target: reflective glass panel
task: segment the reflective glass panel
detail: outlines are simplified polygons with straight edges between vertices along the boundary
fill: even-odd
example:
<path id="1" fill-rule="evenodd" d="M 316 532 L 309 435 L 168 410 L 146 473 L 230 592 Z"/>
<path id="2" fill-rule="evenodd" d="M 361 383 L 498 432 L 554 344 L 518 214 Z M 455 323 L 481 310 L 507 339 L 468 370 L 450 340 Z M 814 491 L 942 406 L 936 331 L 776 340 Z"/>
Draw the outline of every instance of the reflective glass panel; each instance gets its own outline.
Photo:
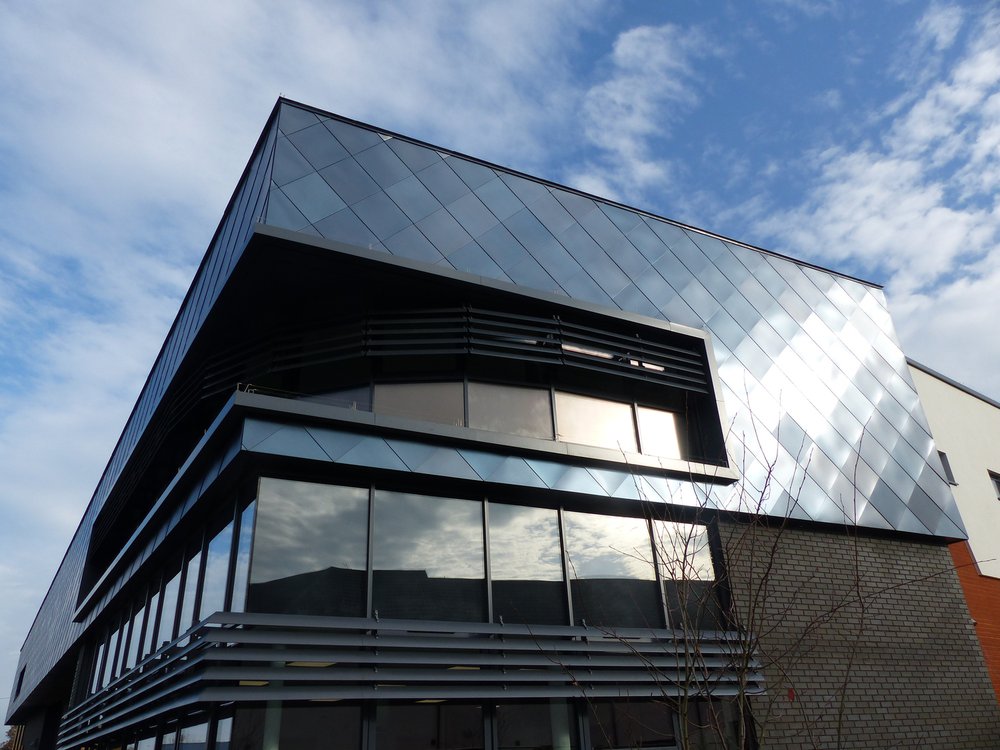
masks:
<path id="1" fill-rule="evenodd" d="M 471 705 L 430 704 L 420 705 L 397 705 L 387 704 L 378 706 L 375 734 L 377 750 L 476 750 L 484 747 L 484 732 L 481 706 Z"/>
<path id="2" fill-rule="evenodd" d="M 727 623 L 719 603 L 714 582 L 715 576 L 707 528 L 705 526 L 654 520 L 652 528 L 655 549 L 658 561 L 670 626 L 681 630 L 726 629 Z"/>
<path id="3" fill-rule="evenodd" d="M 174 628 L 176 619 L 179 588 L 180 584 L 180 573 L 178 569 L 164 587 L 162 598 L 161 615 L 158 630 L 158 637 L 160 645 L 173 640 L 175 632 Z"/>
<path id="4" fill-rule="evenodd" d="M 474 428 L 510 434 L 551 439 L 553 435 L 550 394 L 549 390 L 493 384 L 470 382 L 468 386 L 469 426 Z"/>
<path id="5" fill-rule="evenodd" d="M 641 450 L 645 454 L 673 458 L 681 458 L 676 419 L 676 415 L 672 412 L 640 406 L 637 409 L 637 418 L 640 437 Z"/>
<path id="6" fill-rule="evenodd" d="M 104 664 L 103 663 L 106 645 L 103 640 L 97 647 L 96 655 L 94 660 L 93 675 L 90 692 L 95 694 L 102 685 L 102 677 Z"/>
<path id="7" fill-rule="evenodd" d="M 567 624 L 566 590 L 564 581 L 558 515 L 557 510 L 490 503 L 489 509 L 490 556 L 493 593 L 494 619 L 510 623 Z"/>
<path id="8" fill-rule="evenodd" d="M 459 426 L 464 425 L 464 385 L 458 381 L 448 383 L 376 383 L 374 389 L 374 410 L 379 413 Z"/>
<path id="9" fill-rule="evenodd" d="M 590 625 L 606 627 L 663 627 L 663 616 L 652 559 L 649 531 L 645 519 L 603 516 L 566 511 L 564 519 L 574 613 L 577 622 L 584 620 Z"/>
<path id="10" fill-rule="evenodd" d="M 555 395 L 557 434 L 558 440 L 608 448 L 619 451 L 637 452 L 637 447 L 631 405 L 577 394 L 557 391 Z"/>
<path id="11" fill-rule="evenodd" d="M 144 599 L 142 604 L 137 610 L 133 620 L 128 652 L 125 664 L 125 669 L 128 670 L 135 666 L 139 659 L 143 633 L 142 630 L 145 618 Z"/>
<path id="12" fill-rule="evenodd" d="M 381 617 L 416 619 L 483 621 L 486 617 L 482 502 L 384 491 L 377 491 L 375 497 L 373 538 L 374 566 L 373 605 Z"/>
<path id="13" fill-rule="evenodd" d="M 249 571 L 256 506 L 256 500 L 245 508 L 240 516 L 239 535 L 235 552 L 235 557 L 233 573 L 233 586 L 232 601 L 228 610 L 235 612 L 241 612 L 245 609 L 249 575 Z"/>
<path id="14" fill-rule="evenodd" d="M 690 701 L 688 705 L 687 718 L 688 735 L 692 746 L 704 750 L 723 750 L 740 746 L 741 733 L 740 728 L 741 719 L 737 698 L 716 698 L 711 700 Z"/>
<path id="15" fill-rule="evenodd" d="M 144 657 L 155 651 L 156 642 L 156 636 L 159 612 L 158 609 L 160 594 L 157 589 L 151 596 L 148 611 L 148 622 L 146 628 L 141 656 Z"/>
<path id="16" fill-rule="evenodd" d="M 553 701 L 549 702 L 528 704 L 501 704 L 496 706 L 496 714 L 498 746 L 501 750 L 512 750 L 516 748 L 523 750 L 571 750 L 577 746 L 574 716 L 570 705 L 565 701 Z"/>
<path id="17" fill-rule="evenodd" d="M 189 629 L 194 619 L 195 611 L 195 603 L 198 589 L 202 555 L 200 550 L 189 558 L 187 563 L 181 614 L 178 629 L 178 634 L 182 633 Z"/>
<path id="18" fill-rule="evenodd" d="M 226 717 L 218 720 L 216 724 L 214 746 L 215 750 L 229 750 L 232 735 L 233 721 L 232 717 Z"/>
<path id="19" fill-rule="evenodd" d="M 205 563 L 205 569 L 200 608 L 199 621 L 213 613 L 225 609 L 226 588 L 232 543 L 233 523 L 229 522 L 212 540 L 208 545 Z"/>
<path id="20" fill-rule="evenodd" d="M 156 737 L 144 737 L 146 738 L 139 739 L 136 744 L 136 750 L 154 750 L 156 741 Z"/>
<path id="21" fill-rule="evenodd" d="M 114 676 L 114 669 L 117 657 L 120 638 L 121 638 L 121 628 L 117 628 L 110 635 L 106 652 L 107 656 L 105 662 L 103 679 L 101 683 L 102 687 L 106 686 L 110 683 Z"/>
<path id="22" fill-rule="evenodd" d="M 615 702 L 594 701 L 588 703 L 591 741 L 594 750 L 608 750 L 612 748 L 674 748 L 675 738 L 674 711 L 667 705 L 653 701 Z"/>
<path id="23" fill-rule="evenodd" d="M 258 500 L 258 516 L 250 581 L 249 610 L 261 612 L 340 616 L 363 616 L 366 601 L 368 489 L 295 481 L 261 478 Z"/>
<path id="24" fill-rule="evenodd" d="M 280 726 L 279 741 L 276 747 L 285 750 L 355 750 L 360 746 L 361 732 L 361 709 L 357 706 L 317 706 L 299 707 L 281 706 L 280 710 Z M 235 747 L 244 748 L 243 744 Z"/>
<path id="25" fill-rule="evenodd" d="M 203 723 L 192 726 L 185 727 L 180 730 L 178 739 L 177 750 L 204 750 L 207 746 L 207 739 L 208 727 L 207 723 Z"/>

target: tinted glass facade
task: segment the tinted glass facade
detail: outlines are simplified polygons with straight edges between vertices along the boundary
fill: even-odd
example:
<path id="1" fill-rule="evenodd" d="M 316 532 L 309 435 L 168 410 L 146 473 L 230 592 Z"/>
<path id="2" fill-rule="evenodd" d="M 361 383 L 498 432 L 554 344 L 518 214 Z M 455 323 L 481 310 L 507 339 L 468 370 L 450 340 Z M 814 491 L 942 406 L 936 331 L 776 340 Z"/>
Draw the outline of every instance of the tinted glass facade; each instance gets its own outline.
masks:
<path id="1" fill-rule="evenodd" d="M 765 692 L 764 661 L 748 642 L 721 527 L 750 517 L 938 544 L 964 533 L 879 289 L 869 284 L 282 99 L 275 108 L 22 651 L 22 684 L 10 707 L 13 720 L 39 724 L 39 746 L 68 748 L 474 748 L 751 747 L 755 738 L 750 699 Z"/>

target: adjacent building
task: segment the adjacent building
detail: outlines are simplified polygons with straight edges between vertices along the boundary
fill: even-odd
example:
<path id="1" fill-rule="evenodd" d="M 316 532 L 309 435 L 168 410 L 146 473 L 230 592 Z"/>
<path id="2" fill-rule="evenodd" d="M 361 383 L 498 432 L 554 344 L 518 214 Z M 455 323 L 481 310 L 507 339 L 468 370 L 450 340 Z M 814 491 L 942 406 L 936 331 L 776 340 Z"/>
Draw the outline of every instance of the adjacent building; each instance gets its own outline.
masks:
<path id="1" fill-rule="evenodd" d="M 951 551 L 997 695 L 1000 700 L 1000 403 L 910 359 L 910 369 L 926 412 L 945 471 L 968 531 L 968 539 L 953 542 Z"/>
<path id="2" fill-rule="evenodd" d="M 284 99 L 276 104 L 21 651 L 7 721 L 24 726 L 24 747 L 101 749 L 350 748 L 887 747 L 997 747 L 1000 716 L 947 544 L 968 537 L 878 286 Z"/>

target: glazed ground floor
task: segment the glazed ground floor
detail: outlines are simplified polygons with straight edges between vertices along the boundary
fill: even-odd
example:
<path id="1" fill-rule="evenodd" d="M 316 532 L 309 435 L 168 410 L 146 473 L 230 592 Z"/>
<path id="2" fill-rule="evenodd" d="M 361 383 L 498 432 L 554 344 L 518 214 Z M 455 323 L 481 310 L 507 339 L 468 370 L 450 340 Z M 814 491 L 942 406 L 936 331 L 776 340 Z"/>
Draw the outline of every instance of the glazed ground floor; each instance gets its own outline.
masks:
<path id="1" fill-rule="evenodd" d="M 580 750 L 634 747 L 720 749 L 740 746 L 740 711 L 733 700 L 679 702 L 666 696 L 647 700 L 557 700 L 526 702 L 459 702 L 424 700 L 413 702 L 270 702 L 258 705 L 220 707 L 213 711 L 198 711 L 134 733 L 126 731 L 104 743 L 92 746 L 96 750 L 375 750 L 468 750 L 502 748 Z"/>

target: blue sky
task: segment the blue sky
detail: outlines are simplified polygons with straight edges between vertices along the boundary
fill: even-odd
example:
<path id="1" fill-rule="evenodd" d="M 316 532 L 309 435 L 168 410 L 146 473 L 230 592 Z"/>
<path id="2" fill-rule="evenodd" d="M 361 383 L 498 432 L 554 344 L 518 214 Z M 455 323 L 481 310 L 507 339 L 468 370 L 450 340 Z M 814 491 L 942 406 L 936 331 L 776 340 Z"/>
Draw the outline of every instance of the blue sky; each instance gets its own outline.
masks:
<path id="1" fill-rule="evenodd" d="M 0 713 L 5 711 L 18 650 L 258 135 L 279 94 L 883 284 L 904 348 L 913 358 L 995 397 L 1000 396 L 1000 338 L 994 333 L 1000 308 L 1000 9 L 993 3 L 774 1 L 746 2 L 553 0 L 348 2 L 235 0 L 126 3 L 0 3 L 0 442 Z"/>

